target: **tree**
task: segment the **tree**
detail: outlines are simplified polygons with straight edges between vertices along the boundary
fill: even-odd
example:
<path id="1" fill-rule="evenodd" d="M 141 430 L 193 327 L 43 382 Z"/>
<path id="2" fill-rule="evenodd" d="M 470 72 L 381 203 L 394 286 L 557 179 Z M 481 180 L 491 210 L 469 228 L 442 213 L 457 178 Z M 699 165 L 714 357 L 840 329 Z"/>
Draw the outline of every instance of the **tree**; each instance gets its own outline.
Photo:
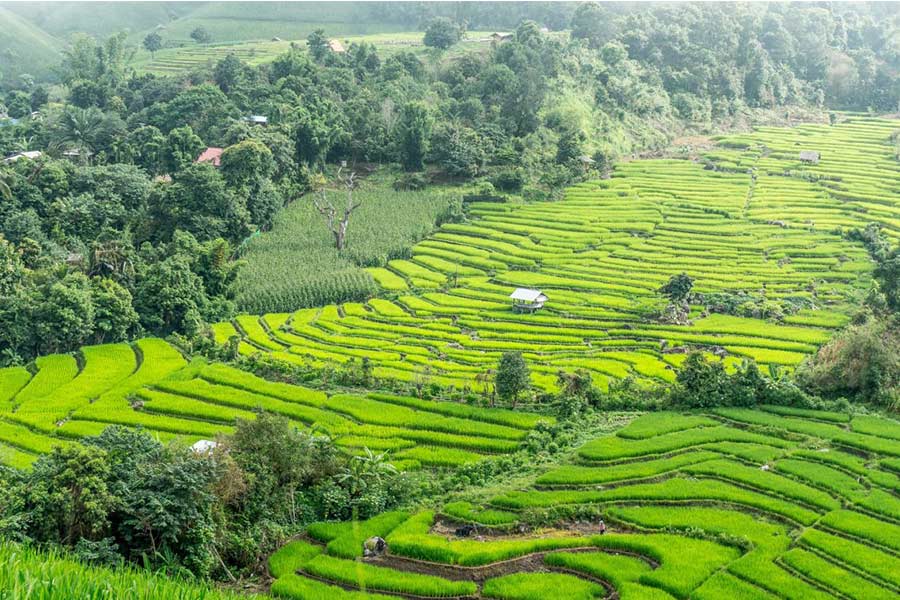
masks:
<path id="1" fill-rule="evenodd" d="M 230 186 L 236 187 L 258 183 L 271 177 L 275 169 L 275 163 L 271 151 L 261 141 L 249 139 L 228 147 L 222 152 L 220 171 Z"/>
<path id="2" fill-rule="evenodd" d="M 677 406 L 706 408 L 732 405 L 731 397 L 733 392 L 731 379 L 725 370 L 723 362 L 718 360 L 710 361 L 701 352 L 694 352 L 687 357 L 676 377 L 676 385 L 673 391 L 672 401 Z"/>
<path id="3" fill-rule="evenodd" d="M 308 107 L 300 107 L 296 115 L 296 124 L 294 130 L 294 140 L 296 152 L 299 161 L 309 167 L 323 166 L 328 153 L 337 145 L 349 139 L 346 124 L 346 117 L 335 103 L 328 99 L 319 99 Z"/>
<path id="4" fill-rule="evenodd" d="M 801 365 L 797 373 L 797 380 L 810 391 L 833 398 L 846 397 L 877 403 L 890 408 L 900 384 L 900 332 L 886 320 L 870 319 L 867 323 L 849 326 L 820 348 L 816 354 Z"/>
<path id="5" fill-rule="evenodd" d="M 154 191 L 155 196 L 150 203 L 155 221 L 157 238 L 167 239 L 178 230 L 189 232 L 201 240 L 208 240 L 220 237 L 232 240 L 240 240 L 249 233 L 249 220 L 243 194 L 229 187 L 219 170 L 208 163 L 193 163 L 173 174 L 172 184 L 157 187 Z"/>
<path id="6" fill-rule="evenodd" d="M 414 171 L 424 169 L 424 159 L 428 150 L 428 142 L 430 135 L 433 121 L 428 106 L 421 102 L 409 102 L 403 106 L 397 128 L 397 140 L 401 163 L 407 171 Z"/>
<path id="7" fill-rule="evenodd" d="M 573 38 L 587 40 L 591 47 L 601 47 L 613 37 L 612 20 L 603 7 L 594 2 L 580 4 L 573 15 L 571 26 L 571 34 Z"/>
<path id="8" fill-rule="evenodd" d="M 440 165 L 450 176 L 473 177 L 483 168 L 486 161 L 483 141 L 476 131 L 461 125 L 451 123 L 438 126 L 432 136 L 429 145 L 432 150 L 432 160 Z"/>
<path id="9" fill-rule="evenodd" d="M 460 26 L 448 18 L 444 17 L 438 17 L 430 22 L 426 29 L 423 41 L 425 46 L 442 49 L 446 49 L 457 43 L 460 40 L 462 33 Z"/>
<path id="10" fill-rule="evenodd" d="M 25 503 L 31 519 L 32 535 L 38 539 L 73 546 L 81 539 L 96 540 L 103 537 L 109 526 L 108 516 L 115 504 L 116 499 L 108 490 L 109 466 L 106 460 L 106 453 L 102 449 L 75 444 L 68 446 L 54 448 L 52 452 L 37 461 L 30 477 Z"/>
<path id="11" fill-rule="evenodd" d="M 12 180 L 12 175 L 4 170 L 0 168 L 0 198 L 4 199 L 8 201 L 12 201 L 13 197 L 12 191 L 10 183 Z"/>
<path id="12" fill-rule="evenodd" d="M 511 402 L 514 407 L 522 393 L 527 392 L 530 388 L 530 375 L 528 367 L 521 352 L 506 352 L 501 356 L 496 375 L 495 386 L 498 396 L 503 400 Z"/>
<path id="13" fill-rule="evenodd" d="M 218 62 L 214 70 L 214 80 L 219 87 L 223 92 L 228 93 L 234 90 L 239 86 L 244 68 L 244 66 L 234 53 L 229 53 L 226 57 Z"/>
<path id="14" fill-rule="evenodd" d="M 156 32 L 152 32 L 145 37 L 143 41 L 143 47 L 151 53 L 151 58 L 155 58 L 155 52 L 162 49 L 162 39 L 160 35 Z"/>
<path id="15" fill-rule="evenodd" d="M 345 248 L 347 230 L 351 214 L 360 206 L 362 202 L 354 201 L 353 196 L 356 184 L 354 171 L 345 177 L 341 178 L 341 169 L 339 169 L 336 177 L 343 185 L 346 191 L 347 199 L 342 209 L 329 199 L 325 188 L 322 184 L 317 194 L 313 193 L 313 200 L 315 208 L 323 217 L 334 238 L 336 250 L 341 251 Z"/>
<path id="16" fill-rule="evenodd" d="M 380 512 L 384 505 L 383 490 L 386 480 L 399 472 L 388 460 L 387 453 L 376 453 L 366 447 L 363 455 L 351 457 L 336 476 L 336 481 L 346 489 L 349 497 L 349 516 L 355 519 L 364 518 L 369 514 Z"/>
<path id="17" fill-rule="evenodd" d="M 190 37 L 200 44 L 209 44 L 212 40 L 212 36 L 209 31 L 202 26 L 198 26 L 190 33 Z"/>
<path id="18" fill-rule="evenodd" d="M 693 278 L 684 273 L 672 276 L 666 284 L 657 290 L 668 297 L 672 303 L 682 303 L 687 301 L 693 286 Z"/>
<path id="19" fill-rule="evenodd" d="M 94 308 L 89 281 L 82 273 L 71 273 L 60 280 L 52 282 L 35 290 L 31 316 L 33 320 L 31 327 L 35 345 L 40 353 L 53 353 L 63 351 L 68 351 L 86 343 L 94 329 Z"/>
<path id="20" fill-rule="evenodd" d="M 234 503 L 241 506 L 243 514 L 250 519 L 270 519 L 283 522 L 299 522 L 303 516 L 299 504 L 302 499 L 302 490 L 310 488 L 323 480 L 334 476 L 339 470 L 338 454 L 330 438 L 299 430 L 286 417 L 260 412 L 254 420 L 237 419 L 234 436 L 228 442 L 228 452 L 246 476 L 246 487 Z"/>
<path id="21" fill-rule="evenodd" d="M 165 140 L 163 163 L 169 173 L 177 173 L 191 164 L 205 147 L 201 139 L 194 132 L 190 125 L 171 130 Z M 149 137 L 156 138 L 150 131 Z"/>
<path id="22" fill-rule="evenodd" d="M 95 107 L 81 108 L 69 106 L 63 111 L 53 126 L 53 141 L 62 146 L 68 146 L 80 152 L 83 161 L 87 160 L 88 155 L 98 147 L 104 135 L 107 126 L 103 112 Z"/>
<path id="23" fill-rule="evenodd" d="M 157 127 L 146 125 L 132 130 L 126 138 L 126 158 L 137 165 L 142 167 L 150 174 L 160 173 L 164 167 L 164 158 L 167 139 Z"/>
<path id="24" fill-rule="evenodd" d="M 16 248 L 0 235 L 0 297 L 9 297 L 23 282 L 26 271 L 20 255 Z"/>
<path id="25" fill-rule="evenodd" d="M 190 332 L 198 330 L 202 317 L 201 311 L 205 308 L 206 300 L 202 281 L 191 269 L 188 260 L 183 257 L 172 257 L 150 265 L 142 275 L 136 287 L 135 306 L 144 328 L 153 333 L 165 335 L 174 331 Z"/>
<path id="26" fill-rule="evenodd" d="M 132 295 L 127 289 L 110 279 L 96 277 L 92 281 L 92 299 L 94 311 L 94 326 L 93 339 L 94 343 L 102 343 L 120 341 L 126 339 L 137 327 L 139 318 L 132 305 Z"/>
<path id="27" fill-rule="evenodd" d="M 320 62 L 327 56 L 330 50 L 329 41 L 323 29 L 317 29 L 307 36 L 307 47 L 310 53 L 313 57 L 315 61 Z"/>

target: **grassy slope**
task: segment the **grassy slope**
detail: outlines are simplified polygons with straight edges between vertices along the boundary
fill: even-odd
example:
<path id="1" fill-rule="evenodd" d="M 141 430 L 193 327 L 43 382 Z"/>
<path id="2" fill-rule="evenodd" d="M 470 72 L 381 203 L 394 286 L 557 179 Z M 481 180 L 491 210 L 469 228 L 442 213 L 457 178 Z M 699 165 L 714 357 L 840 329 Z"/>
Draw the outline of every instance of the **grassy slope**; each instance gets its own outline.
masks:
<path id="1" fill-rule="evenodd" d="M 19 74 L 28 73 L 35 75 L 49 71 L 50 67 L 57 63 L 60 57 L 61 42 L 6 8 L 0 7 L 0 21 L 3 25 L 0 29 L 0 75 L 7 80 Z"/>
<path id="2" fill-rule="evenodd" d="M 197 2 L 95 2 L 88 3 L 78 2 L 7 2 L 0 5 L 30 22 L 50 35 L 63 39 L 76 32 L 81 32 L 99 36 L 105 36 L 120 31 L 141 32 L 152 29 L 175 18 L 183 18 L 198 9 L 205 3 Z"/>

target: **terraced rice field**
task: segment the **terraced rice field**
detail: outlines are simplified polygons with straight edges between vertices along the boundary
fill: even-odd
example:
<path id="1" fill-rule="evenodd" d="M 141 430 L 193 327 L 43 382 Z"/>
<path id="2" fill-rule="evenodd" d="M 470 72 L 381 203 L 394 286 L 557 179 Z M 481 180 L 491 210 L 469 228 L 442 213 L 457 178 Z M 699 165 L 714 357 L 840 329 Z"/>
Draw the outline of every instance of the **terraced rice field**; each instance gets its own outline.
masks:
<path id="1" fill-rule="evenodd" d="M 836 126 L 806 125 L 788 129 L 762 128 L 749 134 L 725 137 L 703 160 L 641 160 L 618 165 L 611 178 L 570 187 L 564 200 L 548 203 L 471 205 L 469 223 L 447 225 L 414 247 L 411 260 L 392 260 L 386 267 L 369 270 L 382 291 L 368 302 L 301 310 L 291 314 L 270 314 L 214 327 L 219 342 L 241 335 L 241 353 L 268 352 L 288 362 L 319 365 L 369 357 L 377 376 L 405 380 L 426 378 L 441 384 L 476 389 L 504 351 L 522 350 L 539 388 L 552 389 L 558 370 L 589 369 L 602 387 L 611 379 L 632 376 L 642 382 L 671 381 L 686 349 L 725 349 L 730 363 L 745 359 L 793 368 L 843 326 L 871 275 L 872 265 L 862 244 L 846 240 L 841 231 L 877 221 L 892 240 L 900 240 L 899 166 L 890 139 L 900 121 L 850 116 Z M 664 325 L 647 317 L 666 305 L 656 290 L 672 276 L 683 271 L 695 278 L 696 293 L 746 293 L 762 301 L 789 302 L 804 308 L 777 321 L 693 311 L 691 326 Z M 546 308 L 535 314 L 515 314 L 507 297 L 515 287 L 540 288 L 551 298 Z M 799 150 L 819 150 L 823 159 L 815 165 L 799 161 Z"/>
<path id="2" fill-rule="evenodd" d="M 190 44 L 180 48 L 163 49 L 151 57 L 149 53 L 133 65 L 140 71 L 162 75 L 174 75 L 215 63 L 231 54 L 249 65 L 259 65 L 269 62 L 290 49 L 290 42 L 280 41 L 258 41 L 216 45 L 200 45 Z"/>
<path id="3" fill-rule="evenodd" d="M 20 367 L 0 369 L 0 463 L 26 469 L 39 455 L 87 436 L 97 435 L 111 424 L 143 427 L 164 440 L 180 439 L 186 443 L 232 431 L 236 418 L 253 419 L 258 408 L 288 417 L 302 428 L 313 427 L 328 434 L 349 453 L 389 450 L 397 468 L 452 467 L 517 450 L 532 428 L 541 420 L 552 422 L 553 418 L 499 409 L 482 409 L 454 403 L 431 402 L 384 394 L 364 396 L 325 393 L 299 386 L 270 382 L 224 364 L 209 364 L 199 359 L 188 363 L 177 349 L 160 339 L 146 338 L 133 345 L 121 344 L 85 347 L 76 356 L 54 355 L 39 358 L 31 370 Z"/>
<path id="4" fill-rule="evenodd" d="M 257 66 L 271 62 L 293 46 L 306 47 L 305 33 L 301 39 L 293 38 L 294 41 L 272 39 L 201 45 L 185 39 L 182 47 L 166 48 L 157 52 L 153 55 L 142 49 L 138 51 L 132 64 L 138 71 L 163 75 L 176 75 L 213 64 L 232 54 L 248 65 Z M 333 35 L 347 47 L 353 43 L 366 43 L 375 45 L 380 55 L 387 56 L 403 51 L 424 53 L 428 50 L 423 43 L 424 32 L 394 32 L 362 35 Z M 491 45 L 490 32 L 471 31 L 467 38 L 448 51 L 448 57 L 474 51 L 486 51 Z M 339 31 L 342 24 L 334 24 L 335 28 L 325 30 L 330 32 Z M 310 27 L 307 33 L 311 33 L 316 27 Z"/>
<path id="5" fill-rule="evenodd" d="M 719 599 L 775 600 L 886 599 L 900 595 L 900 475 L 900 423 L 882 418 L 813 411 L 793 411 L 772 407 L 761 411 L 724 409 L 705 414 L 656 413 L 639 417 L 613 435 L 590 440 L 568 463 L 544 472 L 527 488 L 496 495 L 484 508 L 457 501 L 436 512 L 387 513 L 363 523 L 326 523 L 310 526 L 305 539 L 290 543 L 270 559 L 274 594 L 288 598 L 353 598 L 390 596 L 491 598 L 500 600 L 620 598 L 624 600 Z M 548 528 L 513 534 L 523 516 L 547 510 L 559 516 L 559 507 L 599 511 L 608 525 L 607 534 L 599 534 L 597 522 L 563 520 Z M 385 557 L 361 559 L 363 541 L 371 536 L 385 537 L 389 547 Z M 462 538 L 453 533 L 462 522 L 478 524 L 480 537 Z"/>

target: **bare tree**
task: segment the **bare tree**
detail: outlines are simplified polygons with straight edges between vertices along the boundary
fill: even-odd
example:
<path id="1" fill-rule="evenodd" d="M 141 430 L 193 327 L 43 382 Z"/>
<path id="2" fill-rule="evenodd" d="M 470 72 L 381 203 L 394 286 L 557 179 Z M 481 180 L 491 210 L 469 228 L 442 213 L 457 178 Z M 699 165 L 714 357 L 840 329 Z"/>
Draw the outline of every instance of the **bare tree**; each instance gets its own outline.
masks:
<path id="1" fill-rule="evenodd" d="M 341 209 L 335 203 L 328 199 L 324 185 L 318 192 L 318 196 L 313 196 L 314 205 L 318 212 L 322 215 L 334 237 L 336 247 L 339 251 L 345 248 L 347 227 L 352 213 L 361 206 L 361 202 L 355 202 L 353 198 L 353 192 L 356 186 L 356 173 L 352 172 L 347 176 L 341 176 L 342 167 L 337 172 L 336 179 L 342 183 L 347 193 L 346 205 Z"/>

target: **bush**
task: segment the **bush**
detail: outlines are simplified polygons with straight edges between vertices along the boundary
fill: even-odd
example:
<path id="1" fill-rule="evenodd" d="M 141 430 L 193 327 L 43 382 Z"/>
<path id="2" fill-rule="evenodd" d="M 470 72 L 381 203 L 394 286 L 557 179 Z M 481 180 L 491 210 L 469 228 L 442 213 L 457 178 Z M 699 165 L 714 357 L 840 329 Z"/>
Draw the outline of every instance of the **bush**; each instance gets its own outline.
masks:
<path id="1" fill-rule="evenodd" d="M 674 406 L 689 408 L 707 408 L 721 406 L 731 406 L 750 407 L 758 404 L 795 405 L 810 405 L 810 398 L 787 379 L 779 377 L 777 370 L 772 369 L 769 377 L 764 376 L 754 361 L 746 360 L 731 374 L 727 373 L 722 361 L 707 359 L 702 353 L 692 353 L 685 361 L 677 376 L 670 398 Z"/>
<path id="2" fill-rule="evenodd" d="M 500 171 L 493 176 L 492 183 L 496 189 L 507 192 L 514 192 L 522 189 L 527 180 L 524 170 L 520 168 L 508 168 Z"/>
<path id="3" fill-rule="evenodd" d="M 834 398 L 846 396 L 886 406 L 897 403 L 897 389 L 900 384 L 900 331 L 888 321 L 871 320 L 863 324 L 850 326 L 824 345 L 814 357 L 806 361 L 798 370 L 797 379 L 806 388 L 812 392 Z"/>
<path id="4" fill-rule="evenodd" d="M 419 191 L 424 189 L 428 185 L 428 181 L 425 175 L 421 173 L 405 173 L 396 179 L 393 184 L 393 188 L 398 191 Z"/>

